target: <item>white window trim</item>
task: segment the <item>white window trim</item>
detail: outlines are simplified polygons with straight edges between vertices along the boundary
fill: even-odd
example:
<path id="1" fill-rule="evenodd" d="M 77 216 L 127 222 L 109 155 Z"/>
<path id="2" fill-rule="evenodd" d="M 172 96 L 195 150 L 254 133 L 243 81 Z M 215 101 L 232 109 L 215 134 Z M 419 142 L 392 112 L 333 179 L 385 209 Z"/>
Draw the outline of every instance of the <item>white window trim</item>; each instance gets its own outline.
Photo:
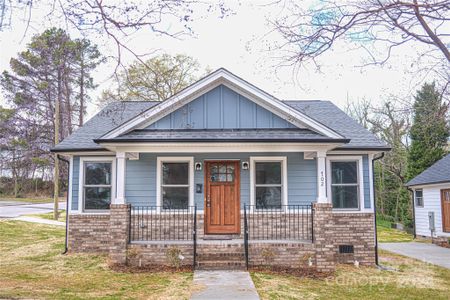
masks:
<path id="1" fill-rule="evenodd" d="M 414 192 L 414 203 L 415 207 L 420 208 L 424 208 L 424 196 L 423 189 L 415 189 Z M 417 198 L 416 193 L 417 191 L 421 191 L 422 193 L 422 205 L 417 205 Z"/>
<path id="2" fill-rule="evenodd" d="M 333 208 L 333 212 L 341 212 L 345 213 L 354 212 L 358 213 L 365 212 L 371 212 L 371 208 L 365 208 L 364 202 L 365 198 L 364 199 L 365 193 L 364 184 L 363 161 L 363 156 L 327 156 L 327 192 L 329 200 L 332 205 L 333 202 L 331 189 L 332 179 L 331 180 L 332 173 L 331 166 L 331 162 L 338 161 L 350 161 L 348 162 L 356 161 L 358 166 L 357 165 L 358 175 L 357 173 L 359 184 L 358 194 L 359 202 L 359 208 L 355 209 L 347 209 Z"/>
<path id="3" fill-rule="evenodd" d="M 161 195 L 162 189 L 161 190 L 162 178 L 162 163 L 167 162 L 185 162 L 189 163 L 189 202 L 189 206 L 194 206 L 194 157 L 157 157 L 157 161 L 156 188 L 156 205 L 161 208 L 162 204 L 162 199 Z"/>
<path id="4" fill-rule="evenodd" d="M 256 197 L 255 189 L 256 189 L 255 185 L 256 181 L 255 174 L 255 162 L 281 162 L 282 190 L 282 205 L 288 205 L 288 196 L 287 173 L 287 156 L 266 156 L 268 157 L 251 156 L 250 159 L 250 205 L 256 205 L 255 197 Z"/>
<path id="5" fill-rule="evenodd" d="M 94 157 L 80 157 L 79 176 L 79 180 L 78 203 L 78 213 L 89 214 L 109 214 L 109 210 L 84 210 L 84 162 L 112 162 L 112 167 L 111 174 L 112 172 L 111 185 L 111 203 L 113 203 L 116 196 L 115 192 L 116 180 L 116 157 L 98 157 L 92 156 Z"/>

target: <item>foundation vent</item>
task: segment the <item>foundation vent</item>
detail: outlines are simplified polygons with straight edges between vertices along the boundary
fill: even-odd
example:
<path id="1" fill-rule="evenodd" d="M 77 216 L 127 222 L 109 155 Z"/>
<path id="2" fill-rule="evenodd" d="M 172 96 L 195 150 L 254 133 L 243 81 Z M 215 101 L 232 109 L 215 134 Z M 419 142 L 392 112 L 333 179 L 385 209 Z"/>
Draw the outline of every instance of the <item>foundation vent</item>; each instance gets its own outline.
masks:
<path id="1" fill-rule="evenodd" d="M 342 254 L 349 254 L 354 253 L 354 246 L 352 245 L 339 245 L 339 253 Z"/>

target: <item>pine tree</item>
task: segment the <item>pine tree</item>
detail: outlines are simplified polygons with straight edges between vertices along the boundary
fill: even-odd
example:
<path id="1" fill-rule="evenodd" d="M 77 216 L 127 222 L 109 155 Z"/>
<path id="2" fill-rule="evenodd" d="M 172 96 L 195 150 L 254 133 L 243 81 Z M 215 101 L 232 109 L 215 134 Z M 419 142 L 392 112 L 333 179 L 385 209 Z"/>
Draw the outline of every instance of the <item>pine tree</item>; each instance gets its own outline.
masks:
<path id="1" fill-rule="evenodd" d="M 414 116 L 413 123 L 410 134 L 411 140 L 411 145 L 408 156 L 408 178 L 412 179 L 444 156 L 447 152 L 446 148 L 449 136 L 449 129 L 447 117 L 447 105 L 442 103 L 442 98 L 434 83 L 430 84 L 425 83 L 417 93 L 414 105 Z"/>

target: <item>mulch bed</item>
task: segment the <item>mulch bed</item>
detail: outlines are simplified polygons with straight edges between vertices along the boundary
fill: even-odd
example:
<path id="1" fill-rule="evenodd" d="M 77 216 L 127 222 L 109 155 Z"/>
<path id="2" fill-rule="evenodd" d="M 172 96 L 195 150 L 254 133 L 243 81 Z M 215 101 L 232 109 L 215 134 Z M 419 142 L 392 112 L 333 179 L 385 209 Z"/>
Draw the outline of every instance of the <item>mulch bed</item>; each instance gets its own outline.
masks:
<path id="1" fill-rule="evenodd" d="M 253 267 L 249 267 L 249 272 L 256 272 L 268 274 L 283 275 L 288 275 L 303 278 L 320 279 L 324 279 L 332 277 L 334 273 L 319 272 L 313 269 L 307 268 L 295 268 L 279 266 L 255 266 Z"/>

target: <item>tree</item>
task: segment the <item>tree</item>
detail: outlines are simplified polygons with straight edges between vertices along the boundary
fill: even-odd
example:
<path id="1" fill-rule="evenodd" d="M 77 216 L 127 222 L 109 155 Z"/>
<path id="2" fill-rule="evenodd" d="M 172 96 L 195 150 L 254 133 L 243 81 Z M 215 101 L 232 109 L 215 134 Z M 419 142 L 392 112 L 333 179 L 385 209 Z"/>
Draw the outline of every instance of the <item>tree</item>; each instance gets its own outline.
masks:
<path id="1" fill-rule="evenodd" d="M 6 100 L 13 111 L 13 115 L 8 118 L 7 134 L 1 143 L 11 156 L 11 168 L 17 169 L 17 164 L 13 163 L 20 153 L 25 163 L 22 173 L 24 177 L 30 176 L 36 168 L 36 158 L 52 162 L 53 172 L 55 208 L 55 218 L 57 218 L 58 206 L 60 168 L 57 155 L 50 155 L 48 150 L 72 132 L 78 118 L 83 118 L 84 108 L 80 103 L 81 98 L 75 91 L 81 90 L 85 93 L 94 86 L 92 82 L 91 73 L 101 60 L 98 51 L 95 46 L 84 40 L 73 40 L 63 29 L 51 28 L 33 37 L 26 50 L 18 54 L 17 58 L 12 58 L 10 62 L 11 72 L 4 71 L 0 79 Z M 19 154 L 16 150 L 17 145 L 21 146 Z M 83 99 L 88 98 L 83 94 Z M 26 145 L 22 143 L 26 140 Z"/>
<path id="2" fill-rule="evenodd" d="M 200 66 L 199 62 L 191 57 L 184 55 L 178 55 L 172 56 L 164 54 L 150 59 L 143 63 L 137 61 L 124 71 L 119 73 L 117 84 L 114 88 L 103 92 L 100 103 L 104 103 L 114 101 L 163 101 L 186 87 L 199 78 L 195 75 L 200 72 Z"/>
<path id="3" fill-rule="evenodd" d="M 304 2 L 290 0 L 283 2 L 288 15 L 280 18 L 274 22 L 275 29 L 281 34 L 284 41 L 279 48 L 287 51 L 285 59 L 291 62 L 301 64 L 310 60 L 315 61 L 318 57 L 332 49 L 339 42 L 345 42 L 355 44 L 367 51 L 373 64 L 383 64 L 389 60 L 392 50 L 405 44 L 418 43 L 427 46 L 423 51 L 423 55 L 434 55 L 443 59 L 442 63 L 447 64 L 450 60 L 450 51 L 447 46 L 449 42 L 448 25 L 450 4 L 449 0 L 400 1 L 396 0 L 379 1 L 375 0 L 353 1 L 342 1 L 338 0 L 322 1 L 307 7 Z M 377 45 L 372 49 L 370 45 Z"/>
<path id="4" fill-rule="evenodd" d="M 411 139 L 411 146 L 408 157 L 408 178 L 411 179 L 429 167 L 446 154 L 446 148 L 450 132 L 447 118 L 448 104 L 444 104 L 440 93 L 436 90 L 434 82 L 431 84 L 424 84 L 421 89 L 417 93 L 414 104 L 414 117 L 410 135 Z"/>
<path id="5" fill-rule="evenodd" d="M 194 11 L 202 15 L 218 11 L 220 19 L 230 14 L 230 9 L 220 0 L 209 1 L 189 0 L 160 0 L 146 1 L 138 0 L 120 1 L 74 0 L 57 1 L 47 0 L 42 1 L 0 0 L 0 32 L 8 27 L 14 26 L 14 21 L 23 24 L 27 24 L 24 35 L 34 20 L 33 10 L 49 11 L 48 17 L 54 20 L 59 20 L 70 29 L 86 34 L 98 34 L 99 38 L 106 37 L 115 44 L 116 52 L 117 67 L 121 66 L 122 56 L 126 53 L 131 54 L 138 60 L 142 62 L 143 53 L 136 53 L 128 44 L 132 36 L 140 30 L 145 30 L 156 35 L 177 38 L 192 33 L 191 23 L 193 19 Z"/>

